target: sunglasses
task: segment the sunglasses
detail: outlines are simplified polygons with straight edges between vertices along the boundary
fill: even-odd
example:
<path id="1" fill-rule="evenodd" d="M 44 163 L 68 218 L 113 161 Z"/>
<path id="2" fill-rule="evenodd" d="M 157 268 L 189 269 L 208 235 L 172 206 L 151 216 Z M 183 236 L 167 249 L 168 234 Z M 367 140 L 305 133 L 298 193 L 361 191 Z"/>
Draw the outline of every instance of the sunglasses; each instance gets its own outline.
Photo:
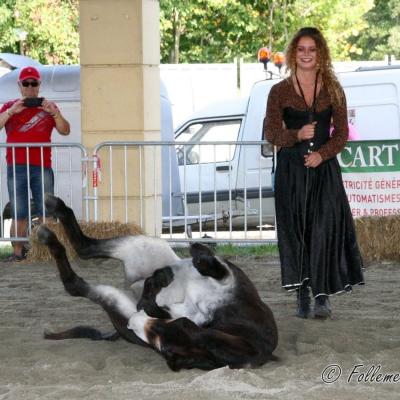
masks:
<path id="1" fill-rule="evenodd" d="M 21 83 L 23 87 L 30 87 L 28 86 L 37 87 L 39 86 L 39 81 L 22 81 Z"/>

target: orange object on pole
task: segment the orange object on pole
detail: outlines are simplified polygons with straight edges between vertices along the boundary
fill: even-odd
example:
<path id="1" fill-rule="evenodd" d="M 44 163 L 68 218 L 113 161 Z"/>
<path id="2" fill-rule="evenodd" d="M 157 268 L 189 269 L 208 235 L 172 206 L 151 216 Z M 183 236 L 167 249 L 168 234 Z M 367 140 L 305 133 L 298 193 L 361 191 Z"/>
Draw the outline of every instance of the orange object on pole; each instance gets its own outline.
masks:
<path id="1" fill-rule="evenodd" d="M 258 61 L 263 63 L 265 67 L 270 60 L 271 58 L 271 53 L 270 49 L 266 47 L 263 47 L 259 49 L 258 54 Z"/>
<path id="2" fill-rule="evenodd" d="M 285 62 L 285 57 L 284 53 L 280 52 L 276 52 L 273 57 L 273 61 L 276 67 L 281 68 Z"/>

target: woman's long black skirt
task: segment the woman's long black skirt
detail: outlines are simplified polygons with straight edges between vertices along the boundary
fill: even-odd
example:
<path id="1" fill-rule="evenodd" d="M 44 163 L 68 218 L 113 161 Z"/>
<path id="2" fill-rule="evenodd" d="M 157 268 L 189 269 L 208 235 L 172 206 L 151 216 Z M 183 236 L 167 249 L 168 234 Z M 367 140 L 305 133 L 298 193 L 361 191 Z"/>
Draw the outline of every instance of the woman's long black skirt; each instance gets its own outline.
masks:
<path id="1" fill-rule="evenodd" d="M 284 148 L 279 151 L 275 180 L 275 201 L 279 250 L 280 254 L 282 278 L 282 285 L 287 289 L 294 289 L 307 279 L 314 296 L 325 294 L 329 295 L 343 291 L 349 291 L 353 285 L 364 283 L 362 260 L 356 238 L 354 223 L 346 194 L 343 185 L 340 167 L 336 158 L 325 161 L 317 168 L 304 168 L 304 162 L 295 148 Z"/>

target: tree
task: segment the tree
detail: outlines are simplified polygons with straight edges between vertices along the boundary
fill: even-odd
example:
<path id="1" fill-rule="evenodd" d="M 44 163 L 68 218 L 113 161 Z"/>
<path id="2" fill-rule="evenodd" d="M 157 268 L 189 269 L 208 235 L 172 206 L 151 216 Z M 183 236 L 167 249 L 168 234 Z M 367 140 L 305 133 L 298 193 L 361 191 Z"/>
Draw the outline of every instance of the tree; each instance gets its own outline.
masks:
<path id="1" fill-rule="evenodd" d="M 364 16 L 364 20 L 368 28 L 362 31 L 359 35 L 352 38 L 352 42 L 360 48 L 362 48 L 362 53 L 356 58 L 363 59 L 381 59 L 390 54 L 400 58 L 400 0 L 375 0 L 373 8 L 368 11 Z"/>
<path id="2" fill-rule="evenodd" d="M 361 53 L 361 48 L 355 44 L 350 42 L 350 38 L 357 36 L 367 25 L 363 18 L 365 14 L 373 5 L 373 0 L 315 0 L 311 1 L 305 0 L 298 0 L 294 3 L 291 11 L 295 17 L 293 20 L 293 26 L 296 30 L 302 26 L 316 26 L 324 33 L 331 51 L 332 58 L 335 60 L 349 60 L 353 58 L 355 54 Z"/>
<path id="3" fill-rule="evenodd" d="M 195 6 L 195 5 L 192 1 L 180 0 L 163 0 L 160 5 L 160 15 L 161 45 L 161 56 L 164 62 L 175 63 L 179 63 L 180 59 L 181 43 L 181 36 L 189 31 L 193 30 L 196 26 L 196 22 L 200 17 L 202 12 L 201 8 Z M 201 1 L 199 2 L 206 3 Z"/>
<path id="4" fill-rule="evenodd" d="M 337 60 L 347 60 L 362 52 L 362 48 L 356 43 L 350 41 L 367 27 L 367 23 L 362 17 L 373 5 L 373 0 L 229 0 L 164 0 L 160 2 L 161 8 L 162 62 L 232 62 L 234 57 L 239 56 L 245 59 L 254 60 L 259 48 L 267 45 L 274 51 L 283 51 L 291 35 L 302 26 L 317 26 L 324 32 L 330 46 L 333 58 Z"/>
<path id="5" fill-rule="evenodd" d="M 13 11 L 16 5 L 16 0 L 3 0 L 0 5 L 0 48 L 2 52 L 9 52 L 14 53 L 18 52 L 18 45 L 15 28 L 15 20 Z"/>
<path id="6" fill-rule="evenodd" d="M 188 0 L 184 1 L 170 0 L 164 0 L 160 2 L 161 10 L 161 50 L 162 62 L 232 62 L 233 58 L 237 56 L 254 59 L 259 48 L 270 42 L 272 46 L 275 36 L 275 24 L 270 24 L 268 18 L 279 18 L 282 12 L 278 11 L 280 4 L 289 4 L 291 0 L 271 0 L 267 1 L 247 0 Z"/>
<path id="7" fill-rule="evenodd" d="M 78 22 L 79 18 L 78 5 L 78 0 L 3 0 L 0 9 L 0 48 L 2 52 L 23 53 L 43 63 L 67 64 L 79 62 L 79 43 Z M 19 37 L 19 33 L 26 33 L 26 38 Z"/>
<path id="8" fill-rule="evenodd" d="M 253 62 L 260 47 L 269 46 L 273 52 L 284 50 L 291 35 L 302 26 L 317 26 L 322 30 L 328 41 L 333 59 L 338 60 L 383 58 L 388 53 L 400 58 L 400 0 L 160 0 L 161 61 L 165 63 L 193 63 L 232 62 L 236 56 Z M 78 4 L 79 0 L 0 0 L 0 51 L 16 53 L 22 52 L 44 63 L 63 63 L 67 64 L 79 62 Z M 26 39 L 18 35 L 26 31 Z"/>

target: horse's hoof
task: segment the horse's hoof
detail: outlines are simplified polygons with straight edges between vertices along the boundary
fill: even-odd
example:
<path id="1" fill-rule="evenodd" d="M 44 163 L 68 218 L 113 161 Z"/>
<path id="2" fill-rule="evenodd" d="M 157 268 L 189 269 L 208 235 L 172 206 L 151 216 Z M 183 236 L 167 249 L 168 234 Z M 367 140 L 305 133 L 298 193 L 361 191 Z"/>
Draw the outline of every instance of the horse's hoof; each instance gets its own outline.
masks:
<path id="1" fill-rule="evenodd" d="M 50 340 L 54 339 L 54 333 L 51 331 L 47 329 L 44 329 L 43 336 L 44 339 L 48 339 Z"/>
<path id="2" fill-rule="evenodd" d="M 46 227 L 42 225 L 42 226 L 39 227 L 37 231 L 37 237 L 40 243 L 44 245 L 48 245 L 55 237 L 55 234 L 50 230 Z"/>
<path id="3" fill-rule="evenodd" d="M 45 200 L 46 212 L 50 215 L 56 216 L 57 218 L 57 212 L 60 212 L 65 205 L 65 203 L 59 198 L 48 193 L 45 196 Z"/>

